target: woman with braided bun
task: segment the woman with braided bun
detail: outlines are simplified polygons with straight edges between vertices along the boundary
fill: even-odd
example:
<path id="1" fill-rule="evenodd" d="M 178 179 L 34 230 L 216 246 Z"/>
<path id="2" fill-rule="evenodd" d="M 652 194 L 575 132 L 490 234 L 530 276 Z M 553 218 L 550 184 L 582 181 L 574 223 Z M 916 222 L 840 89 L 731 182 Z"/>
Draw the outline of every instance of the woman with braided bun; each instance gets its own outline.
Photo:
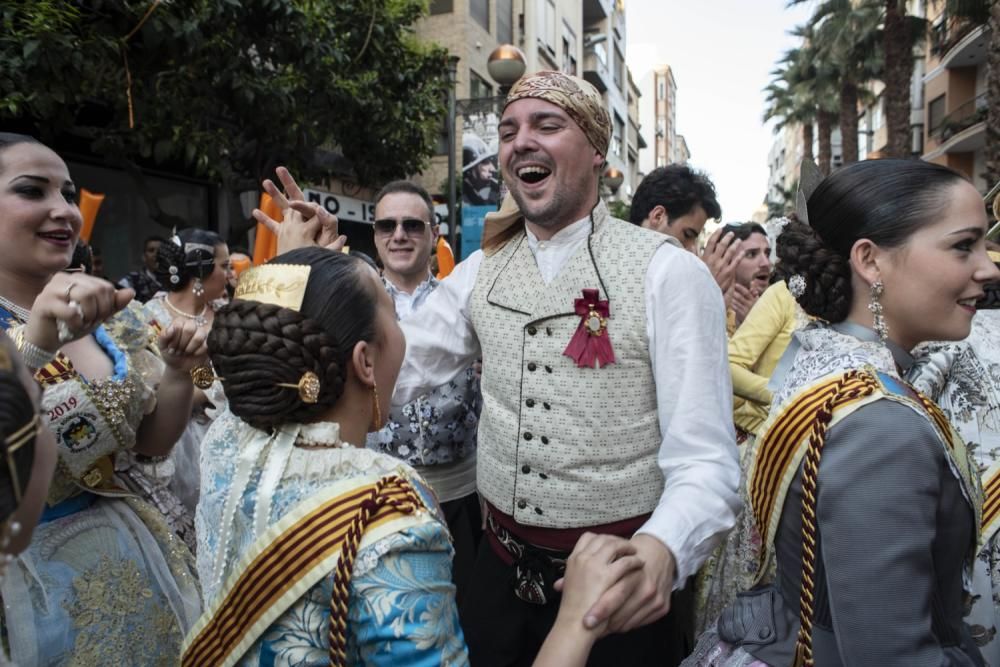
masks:
<path id="1" fill-rule="evenodd" d="M 0 134 L 0 224 L 5 242 L 0 245 L 0 327 L 8 332 L 41 389 L 41 418 L 55 436 L 59 464 L 47 494 L 44 512 L 31 544 L 9 565 L 0 590 L 12 661 L 24 665 L 84 664 L 147 665 L 175 661 L 181 639 L 201 608 L 191 552 L 171 532 L 158 511 L 128 491 L 114 472 L 120 455 L 129 450 L 152 456 L 166 456 L 184 428 L 176 415 L 190 412 L 192 392 L 189 369 L 204 358 L 204 336 L 193 324 L 177 323 L 157 336 L 147 327 L 130 288 L 118 290 L 109 282 L 81 273 L 66 273 L 82 224 L 75 188 L 64 161 L 49 148 L 24 135 Z"/>
<path id="2" fill-rule="evenodd" d="M 185 229 L 159 245 L 157 252 L 156 278 L 164 289 L 143 305 L 147 319 L 155 330 L 163 330 L 175 322 L 191 321 L 207 335 L 214 317 L 215 308 L 222 303 L 232 271 L 228 246 L 217 233 L 201 229 Z M 193 518 L 198 498 L 200 478 L 200 444 L 215 415 L 225 407 L 225 398 L 220 384 L 216 382 L 204 389 L 196 388 L 191 416 L 183 433 L 168 457 L 154 459 L 133 454 L 131 464 L 123 474 L 131 489 L 144 497 L 161 510 L 173 529 L 193 551 L 196 545 L 193 526 Z"/>
<path id="3" fill-rule="evenodd" d="M 964 177 L 945 167 L 921 161 L 881 160 L 855 163 L 831 174 L 808 197 L 808 225 L 788 226 L 783 237 L 797 255 L 781 259 L 792 276 L 803 278 L 796 300 L 815 321 L 796 333 L 775 375 L 781 376 L 769 416 L 753 445 L 747 482 L 748 504 L 764 543 L 755 586 L 723 612 L 715 628 L 704 635 L 686 665 L 866 665 L 891 666 L 984 664 L 965 623 L 963 583 L 971 573 L 982 516 L 982 495 L 977 472 L 964 444 L 939 407 L 903 379 L 913 360 L 909 351 L 925 340 L 960 340 L 969 334 L 977 300 L 1000 273 L 985 251 L 987 220 L 979 193 Z"/>
<path id="4" fill-rule="evenodd" d="M 209 339 L 210 360 L 226 392 L 229 410 L 211 426 L 202 447 L 202 491 L 197 513 L 198 566 L 205 592 L 206 612 L 186 639 L 182 665 L 468 665 L 451 582 L 452 547 L 444 517 L 428 486 L 409 465 L 389 455 L 365 449 L 366 434 L 382 427 L 405 347 L 393 304 L 374 269 L 360 258 L 316 246 L 292 250 L 242 275 L 233 301 L 218 311 Z M 584 629 L 582 616 L 603 591 L 625 573 L 642 566 L 630 546 L 591 535 L 570 560 L 563 614 L 538 665 L 580 665 L 599 630 Z"/>
<path id="5" fill-rule="evenodd" d="M 56 448 L 53 435 L 39 416 L 39 389 L 9 338 L 0 331 L 0 582 L 5 576 L 8 565 L 27 547 L 44 508 L 45 499 L 56 464 Z M 12 638 L 7 635 L 4 622 L 4 636 L 0 645 L 0 666 L 9 665 L 4 647 L 11 644 Z"/>

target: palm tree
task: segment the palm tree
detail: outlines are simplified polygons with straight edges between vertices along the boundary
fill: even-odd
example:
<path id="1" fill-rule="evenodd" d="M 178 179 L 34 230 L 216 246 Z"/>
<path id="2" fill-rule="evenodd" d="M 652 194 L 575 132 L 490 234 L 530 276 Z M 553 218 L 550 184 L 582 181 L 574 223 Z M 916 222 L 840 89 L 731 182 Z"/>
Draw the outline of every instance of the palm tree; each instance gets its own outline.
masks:
<path id="1" fill-rule="evenodd" d="M 881 6 L 870 0 L 855 3 L 850 0 L 823 0 L 816 8 L 808 24 L 812 32 L 818 62 L 835 67 L 839 76 L 839 120 L 842 137 L 842 155 L 844 165 L 858 160 L 858 106 L 864 84 L 881 76 L 883 63 L 880 35 Z M 799 4 L 808 0 L 790 0 L 790 5 Z"/>
<path id="2" fill-rule="evenodd" d="M 802 94 L 803 71 L 802 64 L 801 49 L 788 50 L 775 69 L 771 71 L 772 80 L 766 88 L 766 105 L 763 121 L 777 120 L 774 129 L 777 133 L 790 124 L 802 125 L 803 159 L 813 159 L 813 144 L 814 140 L 813 125 L 816 118 L 816 108 L 812 100 Z"/>
<path id="3" fill-rule="evenodd" d="M 874 0 L 883 4 L 882 11 L 883 26 L 881 43 L 884 56 L 884 66 L 881 78 L 886 86 L 882 94 L 888 136 L 885 151 L 886 157 L 906 158 L 912 156 L 911 101 L 911 86 L 914 68 L 914 46 L 921 37 L 926 34 L 927 22 L 924 18 L 906 14 L 906 0 Z"/>

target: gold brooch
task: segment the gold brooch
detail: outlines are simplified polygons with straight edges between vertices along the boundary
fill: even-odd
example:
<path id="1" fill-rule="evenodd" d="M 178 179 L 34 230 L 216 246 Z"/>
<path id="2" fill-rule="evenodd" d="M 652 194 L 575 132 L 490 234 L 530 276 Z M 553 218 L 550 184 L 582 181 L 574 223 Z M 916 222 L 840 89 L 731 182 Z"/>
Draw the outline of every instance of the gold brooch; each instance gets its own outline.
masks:
<path id="1" fill-rule="evenodd" d="M 297 389 L 301 402 L 308 404 L 313 404 L 317 403 L 321 388 L 320 381 L 317 375 L 311 371 L 305 371 L 297 384 L 283 383 L 277 383 L 276 386 Z"/>
<path id="2" fill-rule="evenodd" d="M 222 380 L 223 378 L 217 377 L 211 367 L 206 365 L 202 365 L 194 367 L 190 371 L 190 376 L 195 387 L 204 391 L 211 387 L 215 380 Z"/>

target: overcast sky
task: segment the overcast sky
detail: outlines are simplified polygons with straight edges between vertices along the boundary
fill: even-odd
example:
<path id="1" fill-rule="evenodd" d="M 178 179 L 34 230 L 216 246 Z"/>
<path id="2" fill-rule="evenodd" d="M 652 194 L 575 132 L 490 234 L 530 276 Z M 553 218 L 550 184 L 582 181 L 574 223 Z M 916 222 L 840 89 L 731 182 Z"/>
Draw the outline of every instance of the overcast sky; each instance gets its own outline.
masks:
<path id="1" fill-rule="evenodd" d="M 637 83 L 656 64 L 670 64 L 677 84 L 677 131 L 687 139 L 692 165 L 709 173 L 716 186 L 725 221 L 747 221 L 767 193 L 767 157 L 774 135 L 761 121 L 764 104 L 763 89 L 769 81 L 769 72 L 784 50 L 797 45 L 786 31 L 807 20 L 814 2 L 786 10 L 784 0 L 627 0 L 625 5 L 627 24 L 627 62 Z M 652 129 L 644 126 L 642 131 L 651 151 Z M 644 97 L 640 104 L 652 103 Z"/>

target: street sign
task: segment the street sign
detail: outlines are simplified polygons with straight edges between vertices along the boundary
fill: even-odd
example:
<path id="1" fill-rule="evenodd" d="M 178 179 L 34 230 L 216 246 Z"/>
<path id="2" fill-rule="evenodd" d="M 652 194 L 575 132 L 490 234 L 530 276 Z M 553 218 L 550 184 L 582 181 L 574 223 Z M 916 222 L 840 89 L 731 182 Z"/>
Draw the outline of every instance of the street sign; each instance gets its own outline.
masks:
<path id="1" fill-rule="evenodd" d="M 336 216 L 341 221 L 357 222 L 372 225 L 375 217 L 375 203 L 321 191 L 307 189 L 303 191 L 307 201 L 321 204 L 327 211 Z"/>

